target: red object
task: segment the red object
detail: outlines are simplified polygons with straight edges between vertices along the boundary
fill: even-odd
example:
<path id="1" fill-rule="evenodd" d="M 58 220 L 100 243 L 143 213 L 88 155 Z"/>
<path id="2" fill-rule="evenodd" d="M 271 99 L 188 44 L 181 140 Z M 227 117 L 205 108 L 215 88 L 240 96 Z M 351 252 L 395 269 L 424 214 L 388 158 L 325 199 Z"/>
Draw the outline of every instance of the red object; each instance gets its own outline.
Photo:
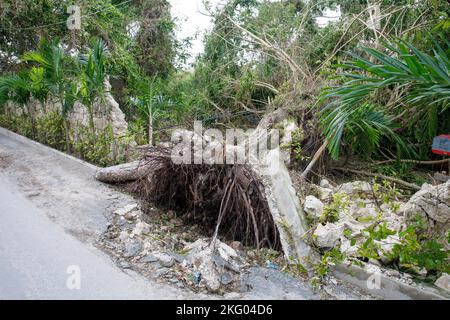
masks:
<path id="1" fill-rule="evenodd" d="M 450 135 L 440 135 L 436 137 L 435 137 L 433 141 L 432 150 L 433 153 L 443 155 L 450 155 Z"/>

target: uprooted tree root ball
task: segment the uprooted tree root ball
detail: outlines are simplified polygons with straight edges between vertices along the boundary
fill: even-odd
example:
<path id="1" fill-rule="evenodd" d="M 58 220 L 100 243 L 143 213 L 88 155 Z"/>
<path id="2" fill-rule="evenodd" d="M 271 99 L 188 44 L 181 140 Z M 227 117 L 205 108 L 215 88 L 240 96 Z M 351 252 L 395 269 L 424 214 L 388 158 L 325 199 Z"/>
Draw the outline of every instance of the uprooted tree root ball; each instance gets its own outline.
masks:
<path id="1" fill-rule="evenodd" d="M 170 157 L 172 149 L 160 147 L 149 147 L 144 150 L 144 155 L 140 165 L 146 168 L 146 174 L 131 184 L 131 190 L 142 199 L 179 212 L 186 223 L 201 225 L 206 233 L 213 234 L 217 233 L 226 239 L 240 241 L 245 245 L 258 248 L 263 247 L 280 250 L 281 246 L 279 234 L 269 209 L 264 193 L 264 188 L 258 176 L 246 165 L 174 164 Z"/>

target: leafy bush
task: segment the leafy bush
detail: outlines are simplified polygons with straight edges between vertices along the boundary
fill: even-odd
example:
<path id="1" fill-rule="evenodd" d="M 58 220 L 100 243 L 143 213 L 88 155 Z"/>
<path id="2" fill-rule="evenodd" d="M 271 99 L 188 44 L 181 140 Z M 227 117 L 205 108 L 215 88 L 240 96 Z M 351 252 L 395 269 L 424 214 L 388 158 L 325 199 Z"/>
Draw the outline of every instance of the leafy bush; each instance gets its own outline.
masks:
<path id="1" fill-rule="evenodd" d="M 415 273 L 424 268 L 427 270 L 427 278 L 433 279 L 443 272 L 447 273 L 450 272 L 449 255 L 442 244 L 438 243 L 436 240 L 427 238 L 419 232 L 422 225 L 419 221 L 415 224 L 410 225 L 406 228 L 398 233 L 399 243 L 394 244 L 392 250 L 388 252 L 383 251 L 378 241 L 384 240 L 389 236 L 396 235 L 395 231 L 389 229 L 385 223 L 375 225 L 365 230 L 365 240 L 358 248 L 358 255 L 362 258 L 379 260 L 381 256 L 385 256 L 390 265 L 398 268 L 403 271 Z"/>
<path id="2" fill-rule="evenodd" d="M 345 193 L 341 193 L 337 192 L 338 193 L 333 193 L 332 197 L 333 199 L 331 203 L 324 207 L 324 210 L 322 215 L 320 219 L 323 222 L 335 222 L 339 220 L 339 213 L 344 210 L 348 208 L 349 204 L 349 200 L 347 195 Z"/>
<path id="3" fill-rule="evenodd" d="M 73 151 L 79 157 L 89 162 L 102 166 L 107 166 L 116 164 L 116 160 L 112 156 L 111 149 L 114 138 L 113 132 L 111 126 L 106 127 L 104 130 L 98 130 L 94 133 L 90 127 L 79 125 L 74 133 Z"/>
<path id="4" fill-rule="evenodd" d="M 398 264 L 401 269 L 412 270 L 425 268 L 430 274 L 435 276 L 441 272 L 450 273 L 450 268 L 448 251 L 445 250 L 442 244 L 433 239 L 425 239 L 421 236 L 417 235 L 415 227 L 412 225 L 399 233 L 400 239 L 400 244 L 395 244 L 392 251 L 388 254 L 388 258 Z"/>
<path id="5" fill-rule="evenodd" d="M 33 125 L 30 117 L 25 115 L 21 115 L 13 116 L 9 114 L 0 114 L 0 125 L 12 131 L 27 137 L 31 138 L 33 135 Z"/>
<path id="6" fill-rule="evenodd" d="M 36 124 L 37 134 L 36 139 L 40 142 L 56 149 L 63 151 L 66 145 L 65 138 L 64 118 L 57 112 L 50 112 L 42 117 L 37 119 Z"/>

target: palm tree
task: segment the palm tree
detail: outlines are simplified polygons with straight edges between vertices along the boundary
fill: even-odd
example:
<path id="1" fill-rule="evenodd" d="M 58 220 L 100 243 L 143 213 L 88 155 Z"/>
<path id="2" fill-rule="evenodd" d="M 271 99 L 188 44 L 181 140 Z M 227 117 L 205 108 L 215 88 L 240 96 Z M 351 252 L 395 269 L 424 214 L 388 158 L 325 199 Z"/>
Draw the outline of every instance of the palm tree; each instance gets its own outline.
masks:
<path id="1" fill-rule="evenodd" d="M 106 49 L 104 41 L 98 38 L 93 44 L 91 51 L 87 56 L 81 56 L 80 58 L 81 68 L 79 97 L 82 103 L 87 109 L 89 116 L 89 126 L 92 131 L 95 132 L 94 117 L 94 103 L 97 98 L 103 99 L 105 91 L 105 87 L 104 84 L 106 76 L 106 66 L 105 57 Z"/>
<path id="2" fill-rule="evenodd" d="M 75 100 L 76 87 L 73 80 L 73 69 L 71 68 L 70 57 L 66 55 L 64 51 L 57 41 L 50 42 L 42 40 L 37 51 L 29 52 L 23 55 L 22 59 L 23 61 L 37 64 L 43 71 L 38 77 L 42 76 L 42 81 L 38 81 L 34 84 L 41 90 L 37 92 L 37 100 L 46 98 L 47 93 L 54 96 L 61 105 L 60 112 L 64 119 L 66 147 L 68 153 L 70 153 L 70 125 L 68 116 L 73 107 Z"/>
<path id="3" fill-rule="evenodd" d="M 26 71 L 22 71 L 17 74 L 4 76 L 0 78 L 0 90 L 3 100 L 7 99 L 13 102 L 18 105 L 22 108 L 22 114 L 26 110 L 31 119 L 32 123 L 32 134 L 35 135 L 35 124 L 34 119 L 29 103 L 31 97 L 31 93 L 28 79 L 28 75 Z"/>
<path id="4" fill-rule="evenodd" d="M 376 111 L 383 115 L 372 117 L 370 121 L 365 117 L 369 114 L 362 111 L 373 98 L 375 94 L 386 88 L 395 88 L 402 93 L 394 103 L 390 112 L 396 112 L 401 115 L 405 108 L 411 110 L 413 115 L 407 121 L 409 125 L 420 125 L 419 119 L 425 119 L 424 124 L 427 140 L 437 133 L 438 121 L 438 114 L 447 110 L 450 105 L 450 62 L 448 54 L 450 45 L 446 40 L 447 51 L 440 46 L 436 39 L 432 39 L 432 55 L 423 52 L 412 45 L 401 40 L 397 41 L 393 45 L 385 44 L 386 52 L 366 47 L 361 48 L 369 56 L 369 60 L 359 55 L 351 54 L 353 60 L 338 66 L 350 71 L 339 76 L 345 81 L 342 86 L 326 89 L 323 93 L 320 101 L 329 101 L 327 105 L 323 108 L 320 117 L 331 155 L 336 159 L 339 155 L 339 150 L 342 139 L 348 131 L 358 127 L 368 138 L 373 143 L 378 144 L 380 136 L 387 136 L 393 139 L 396 143 L 405 148 L 400 137 L 392 129 L 392 120 L 387 114 L 388 110 L 378 107 Z"/>
<path id="5" fill-rule="evenodd" d="M 167 99 L 161 92 L 160 84 L 153 78 L 148 85 L 141 88 L 142 94 L 132 99 L 132 103 L 138 110 L 142 118 L 146 120 L 148 125 L 148 141 L 149 145 L 153 145 L 154 127 L 157 120 L 163 115 L 165 111 L 171 110 L 174 105 L 173 101 L 171 99 Z"/>
<path id="6" fill-rule="evenodd" d="M 47 111 L 45 105 L 47 101 L 49 94 L 49 90 L 44 80 L 44 67 L 37 67 L 33 66 L 30 70 L 28 74 L 30 91 L 32 96 L 37 100 L 38 100 L 44 113 Z"/>

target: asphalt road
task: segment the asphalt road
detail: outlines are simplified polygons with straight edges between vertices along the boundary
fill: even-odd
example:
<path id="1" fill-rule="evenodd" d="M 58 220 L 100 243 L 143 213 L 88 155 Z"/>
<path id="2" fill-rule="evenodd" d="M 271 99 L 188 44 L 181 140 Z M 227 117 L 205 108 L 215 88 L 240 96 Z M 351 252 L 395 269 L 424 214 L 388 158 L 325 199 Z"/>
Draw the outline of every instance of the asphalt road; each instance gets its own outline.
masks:
<path id="1" fill-rule="evenodd" d="M 124 270 L 118 267 L 112 258 L 93 245 L 106 226 L 113 209 L 135 200 L 130 197 L 114 190 L 94 179 L 92 168 L 28 141 L 21 142 L 11 138 L 0 131 L 0 299 L 170 299 L 193 298 L 193 294 L 168 285 L 156 283 L 128 269 Z M 76 278 L 79 270 L 80 285 L 78 290 Z"/>
<path id="2" fill-rule="evenodd" d="M 6 179 L 0 175 L 0 299 L 165 299 L 182 297 L 174 289 L 150 282 L 137 275 L 127 274 L 113 264 L 111 259 L 95 248 L 81 242 L 65 232 L 48 218 L 27 199 L 20 194 Z"/>

